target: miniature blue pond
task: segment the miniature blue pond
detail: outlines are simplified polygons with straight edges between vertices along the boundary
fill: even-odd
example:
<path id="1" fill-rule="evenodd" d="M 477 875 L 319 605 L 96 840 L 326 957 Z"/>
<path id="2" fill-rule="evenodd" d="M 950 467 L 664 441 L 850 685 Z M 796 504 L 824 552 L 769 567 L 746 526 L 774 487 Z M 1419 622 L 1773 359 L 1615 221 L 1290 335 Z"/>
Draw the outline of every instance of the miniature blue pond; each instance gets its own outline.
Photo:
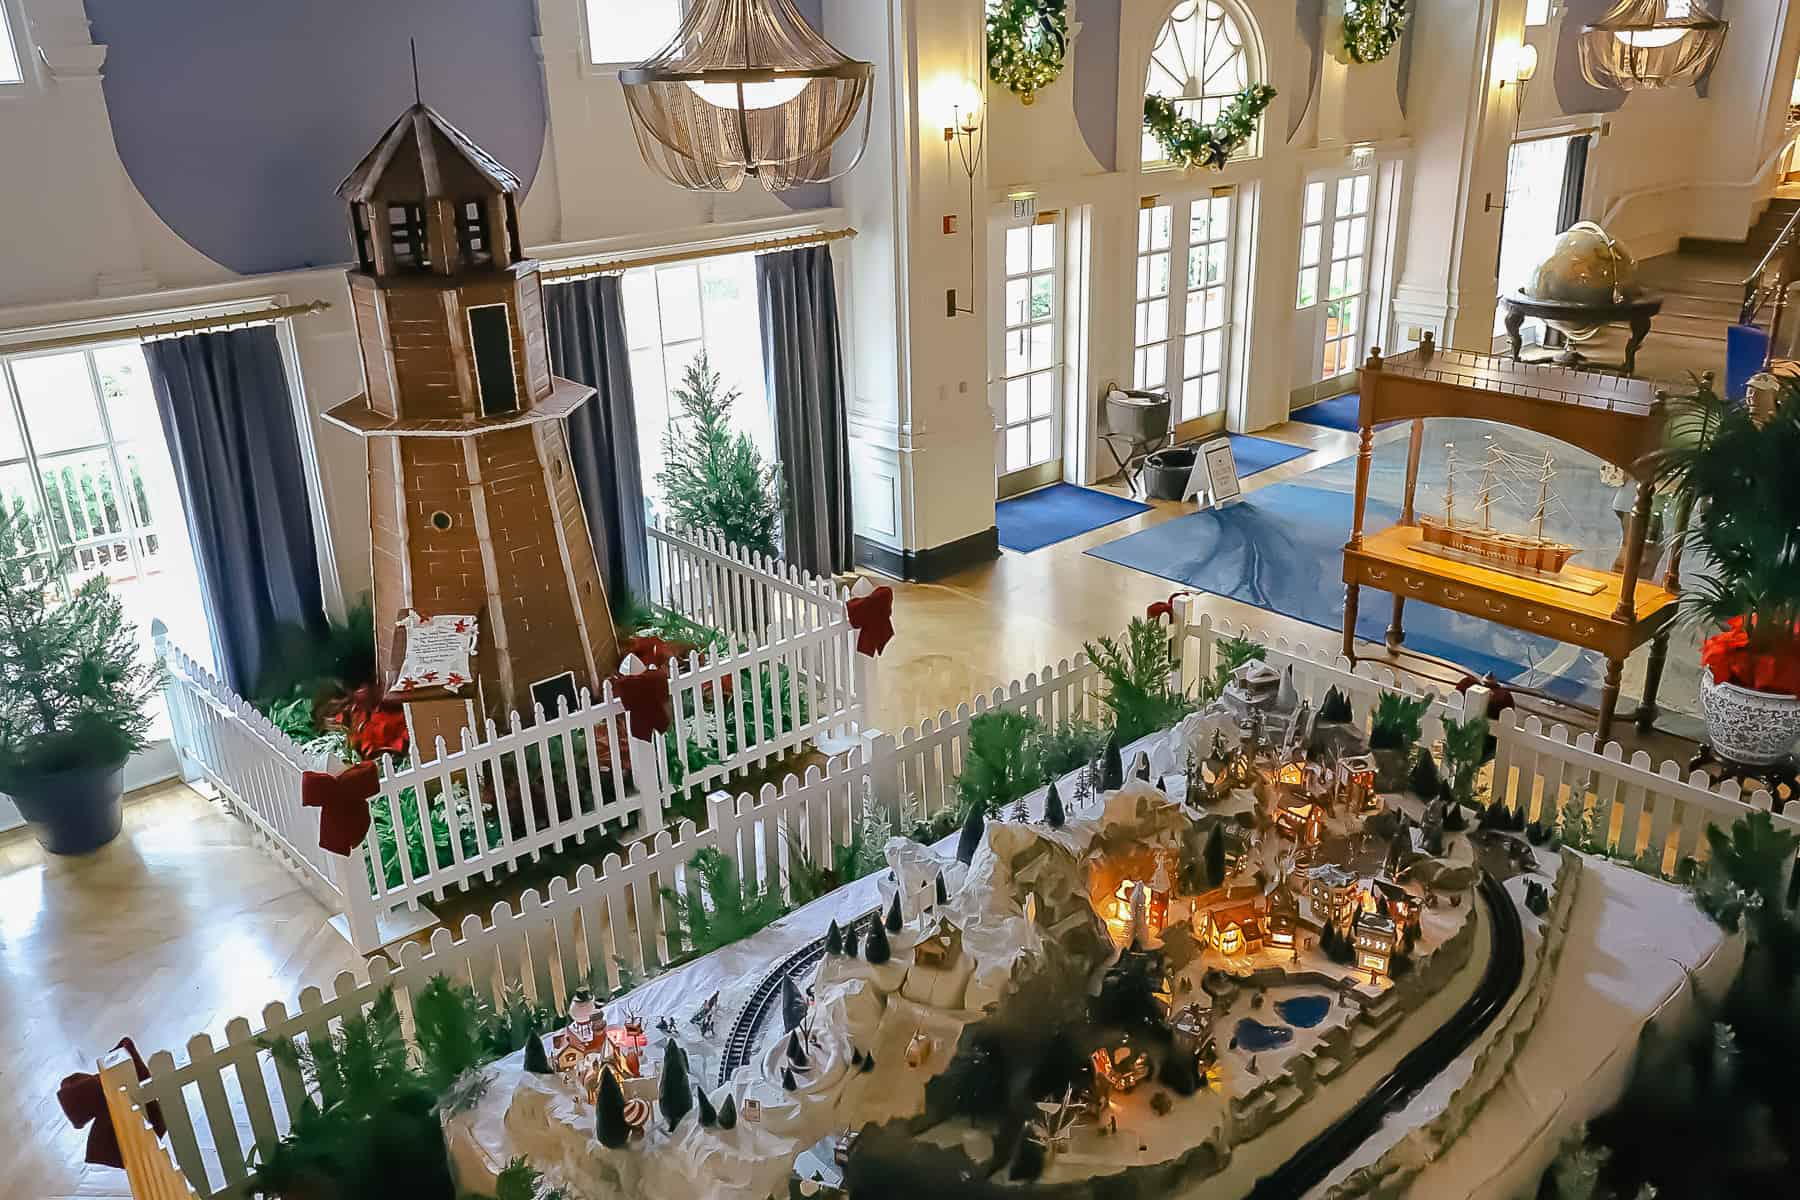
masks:
<path id="1" fill-rule="evenodd" d="M 1278 1001 L 1274 1003 L 1275 1012 L 1289 1025 L 1302 1028 L 1309 1028 L 1317 1025 L 1324 1019 L 1331 1006 L 1331 998 L 1325 995 L 1309 994 Z"/>
<path id="2" fill-rule="evenodd" d="M 1243 1018 L 1236 1025 L 1233 1040 L 1237 1048 L 1251 1053 L 1265 1051 L 1287 1044 L 1293 1037 L 1292 1030 L 1284 1027 L 1267 1025 L 1250 1018 Z"/>

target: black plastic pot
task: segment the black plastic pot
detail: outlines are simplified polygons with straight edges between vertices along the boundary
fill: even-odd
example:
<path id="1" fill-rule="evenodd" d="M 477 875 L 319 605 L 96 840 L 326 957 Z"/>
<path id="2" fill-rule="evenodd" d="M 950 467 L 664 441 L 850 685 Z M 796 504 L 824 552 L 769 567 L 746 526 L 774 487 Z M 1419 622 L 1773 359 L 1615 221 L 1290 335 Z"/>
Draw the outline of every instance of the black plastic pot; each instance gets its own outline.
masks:
<path id="1" fill-rule="evenodd" d="M 7 793 L 26 819 L 39 843 L 51 853 L 62 855 L 86 854 L 102 847 L 118 836 L 122 823 L 123 763 L 35 775 L 15 780 Z"/>
<path id="2" fill-rule="evenodd" d="M 1198 452 L 1192 447 L 1176 447 L 1155 452 L 1147 456 L 1143 464 L 1140 479 L 1146 496 L 1153 499 L 1179 500 L 1186 487 Z"/>

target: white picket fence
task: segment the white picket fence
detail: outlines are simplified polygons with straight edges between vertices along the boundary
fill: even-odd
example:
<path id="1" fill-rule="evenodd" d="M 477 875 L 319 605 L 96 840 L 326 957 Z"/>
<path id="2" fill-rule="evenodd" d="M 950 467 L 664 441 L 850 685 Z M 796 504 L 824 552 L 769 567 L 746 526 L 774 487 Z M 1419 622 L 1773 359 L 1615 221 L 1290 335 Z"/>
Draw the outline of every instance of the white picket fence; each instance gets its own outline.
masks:
<path id="1" fill-rule="evenodd" d="M 324 768 L 155 628 L 158 652 L 168 669 L 165 689 L 184 775 L 209 785 L 338 916 L 333 923 L 364 953 L 431 923 L 427 902 L 499 877 L 522 862 L 569 849 L 601 829 L 621 838 L 645 837 L 664 827 L 666 810 L 684 798 L 696 811 L 704 794 L 761 770 L 829 734 L 845 739 L 864 727 L 866 702 L 843 593 L 830 582 L 752 556 L 713 537 L 688 538 L 653 526 L 650 541 L 656 602 L 726 633 L 732 648 L 667 664 L 673 729 L 640 741 L 609 685 L 597 699 L 583 692 L 577 708 L 463 730 L 459 746 L 414 746 L 412 762 L 402 767 L 383 759 L 379 792 L 370 802 L 378 827 L 348 859 L 318 849 L 318 814 L 300 807 L 301 772 Z"/>
<path id="2" fill-rule="evenodd" d="M 282 1136 L 305 1095 L 302 1080 L 272 1060 L 263 1039 L 320 1037 L 343 1017 L 365 1011 L 383 987 L 394 986 L 409 1032 L 411 997 L 437 974 L 470 984 L 498 1002 L 513 990 L 560 1010 L 578 985 L 610 991 L 668 968 L 688 952 L 668 893 L 697 898 L 697 879 L 688 868 L 696 853 L 712 847 L 734 860 L 746 882 L 792 900 L 794 854 L 823 865 L 852 837 L 866 799 L 893 813 L 904 801 L 926 816 L 954 804 L 956 777 L 967 754 L 970 724 L 982 713 L 1007 707 L 1049 720 L 1099 716 L 1100 677 L 1079 655 L 997 690 L 899 735 L 868 734 L 860 750 L 750 797 L 709 796 L 706 829 L 684 821 L 576 873 L 573 883 L 555 878 L 544 895 L 528 890 L 517 907 L 496 903 L 486 922 L 470 915 L 457 933 L 437 928 L 426 947 L 406 942 L 395 955 L 372 958 L 366 977 L 342 973 L 330 990 L 304 989 L 295 1013 L 279 1002 L 265 1007 L 257 1025 L 242 1017 L 225 1024 L 223 1045 L 203 1034 L 190 1040 L 181 1059 L 165 1049 L 149 1057 L 150 1079 L 118 1084 L 132 1104 L 160 1101 L 170 1126 L 169 1151 L 198 1196 L 241 1195 L 254 1147 Z M 1546 820 L 1577 801 L 1605 812 L 1614 849 L 1672 864 L 1684 855 L 1705 856 L 1704 828 L 1729 825 L 1770 801 L 1760 793 L 1749 803 L 1681 778 L 1672 763 L 1654 771 L 1643 754 L 1626 761 L 1615 743 L 1596 751 L 1591 738 L 1506 715 L 1498 723 L 1493 798 Z M 1260 638 L 1275 665 L 1292 665 L 1302 693 L 1317 698 L 1333 685 L 1350 695 L 1359 720 L 1392 683 L 1325 653 Z M 1234 633 L 1203 618 L 1179 627 L 1183 679 L 1211 673 L 1217 641 Z M 1454 694 L 1433 706 L 1426 733 L 1461 711 Z M 1800 830 L 1800 801 L 1774 817 L 1781 827 Z"/>

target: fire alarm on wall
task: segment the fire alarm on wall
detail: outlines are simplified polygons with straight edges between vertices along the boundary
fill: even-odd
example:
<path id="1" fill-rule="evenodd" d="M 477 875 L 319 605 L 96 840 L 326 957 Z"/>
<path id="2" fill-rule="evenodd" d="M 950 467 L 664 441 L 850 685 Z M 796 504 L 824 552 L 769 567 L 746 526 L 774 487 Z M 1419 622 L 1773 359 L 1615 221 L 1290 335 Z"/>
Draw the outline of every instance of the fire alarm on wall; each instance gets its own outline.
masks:
<path id="1" fill-rule="evenodd" d="M 943 217 L 943 233 L 946 235 L 952 235 L 956 233 L 958 228 L 958 217 L 954 214 L 948 214 Z"/>

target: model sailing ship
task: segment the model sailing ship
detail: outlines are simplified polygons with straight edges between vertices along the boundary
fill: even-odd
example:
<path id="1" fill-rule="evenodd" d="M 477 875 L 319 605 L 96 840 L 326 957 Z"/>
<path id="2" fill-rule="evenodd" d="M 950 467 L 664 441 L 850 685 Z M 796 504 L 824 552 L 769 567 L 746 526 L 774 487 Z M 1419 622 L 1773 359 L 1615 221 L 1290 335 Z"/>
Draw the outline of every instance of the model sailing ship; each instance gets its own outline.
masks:
<path id="1" fill-rule="evenodd" d="M 1505 451 L 1490 439 L 1476 502 L 1480 517 L 1478 522 L 1459 518 L 1455 512 L 1457 462 L 1454 443 L 1446 443 L 1447 459 L 1443 518 L 1420 515 L 1421 549 L 1447 557 L 1458 558 L 1511 573 L 1556 576 L 1577 552 L 1577 547 L 1543 536 L 1546 518 L 1551 505 L 1558 502 L 1550 487 L 1555 474 L 1552 455 L 1546 452 L 1540 461 Z M 1498 530 L 1492 524 L 1492 507 L 1495 491 L 1510 495 L 1512 482 L 1534 467 L 1537 473 L 1537 498 L 1530 534 Z"/>

